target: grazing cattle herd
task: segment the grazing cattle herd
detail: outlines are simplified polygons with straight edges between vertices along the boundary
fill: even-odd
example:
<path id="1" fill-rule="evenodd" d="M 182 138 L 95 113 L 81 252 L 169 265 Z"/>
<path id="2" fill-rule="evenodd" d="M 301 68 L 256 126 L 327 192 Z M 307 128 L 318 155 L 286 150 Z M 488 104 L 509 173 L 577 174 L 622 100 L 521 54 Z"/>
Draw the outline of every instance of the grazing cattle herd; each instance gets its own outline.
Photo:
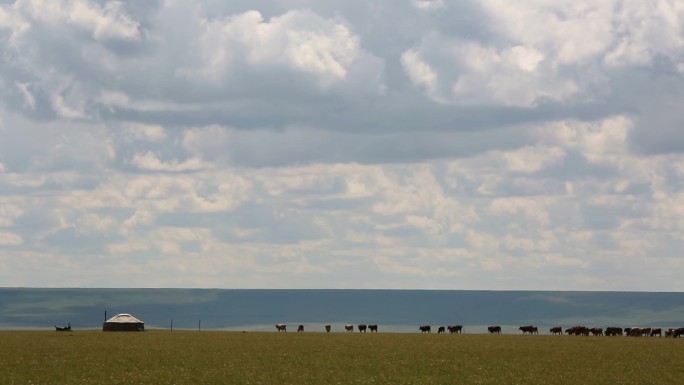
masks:
<path id="1" fill-rule="evenodd" d="M 663 328 L 645 327 L 630 327 L 626 328 L 616 327 L 605 327 L 607 328 L 581 326 L 577 325 L 563 330 L 562 326 L 554 326 L 549 329 L 549 334 L 554 335 L 562 335 L 564 334 L 578 336 L 620 336 L 643 337 L 663 337 L 676 338 L 684 336 L 684 327 L 676 328 L 668 328 L 663 332 Z M 451 325 L 449 326 L 440 326 L 436 329 L 438 334 L 443 334 L 447 331 L 451 334 L 463 332 L 463 325 Z M 359 324 L 357 327 L 358 331 L 364 333 L 368 330 L 372 333 L 378 333 L 378 324 Z M 528 325 L 518 327 L 522 334 L 539 334 L 538 326 Z M 502 334 L 502 326 L 494 325 L 487 328 L 489 334 Z M 420 325 L 418 330 L 422 333 L 431 333 L 432 328 L 431 325 Z M 276 331 L 281 332 L 287 332 L 286 324 L 275 324 Z M 346 332 L 354 332 L 354 324 L 348 324 L 343 326 Z M 304 325 L 299 324 L 296 332 L 304 332 Z M 326 332 L 331 332 L 332 326 L 328 323 L 324 328 Z M 57 327 L 55 328 L 58 330 L 62 329 Z"/>

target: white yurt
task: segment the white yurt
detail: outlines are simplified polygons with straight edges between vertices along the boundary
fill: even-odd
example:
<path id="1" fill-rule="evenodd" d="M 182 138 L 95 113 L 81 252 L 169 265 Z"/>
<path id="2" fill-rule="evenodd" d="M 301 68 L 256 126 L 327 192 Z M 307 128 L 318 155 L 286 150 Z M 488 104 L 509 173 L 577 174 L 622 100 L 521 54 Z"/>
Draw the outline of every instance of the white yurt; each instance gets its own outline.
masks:
<path id="1" fill-rule="evenodd" d="M 125 313 L 121 313 L 112 317 L 104 322 L 103 327 L 103 331 L 144 331 L 144 322 L 129 314 Z"/>

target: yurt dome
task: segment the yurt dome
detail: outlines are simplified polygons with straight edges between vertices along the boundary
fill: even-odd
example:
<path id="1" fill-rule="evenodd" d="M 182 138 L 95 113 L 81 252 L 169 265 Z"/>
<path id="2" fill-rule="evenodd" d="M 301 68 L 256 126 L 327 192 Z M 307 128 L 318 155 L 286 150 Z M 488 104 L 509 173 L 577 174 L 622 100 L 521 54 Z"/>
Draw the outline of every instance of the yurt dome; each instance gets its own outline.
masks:
<path id="1" fill-rule="evenodd" d="M 111 318 L 104 322 L 103 327 L 103 331 L 144 331 L 144 322 L 129 314 L 125 313 L 120 313 Z"/>

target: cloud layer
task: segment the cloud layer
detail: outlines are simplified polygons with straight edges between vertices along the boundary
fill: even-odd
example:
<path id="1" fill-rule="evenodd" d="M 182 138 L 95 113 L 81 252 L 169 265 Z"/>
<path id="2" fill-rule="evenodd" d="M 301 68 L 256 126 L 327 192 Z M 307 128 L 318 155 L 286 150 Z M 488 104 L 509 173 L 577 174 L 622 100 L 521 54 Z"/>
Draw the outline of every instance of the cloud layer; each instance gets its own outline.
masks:
<path id="1" fill-rule="evenodd" d="M 675 0 L 616 0 L 585 4 L 569 1 L 389 1 L 356 4 L 342 1 L 230 2 L 171 0 L 133 4 L 116 1 L 72 0 L 0 2 L 0 277 L 5 286 L 300 288 L 398 288 L 681 291 L 684 196 L 681 180 L 684 173 L 681 96 L 684 89 L 684 5 Z"/>

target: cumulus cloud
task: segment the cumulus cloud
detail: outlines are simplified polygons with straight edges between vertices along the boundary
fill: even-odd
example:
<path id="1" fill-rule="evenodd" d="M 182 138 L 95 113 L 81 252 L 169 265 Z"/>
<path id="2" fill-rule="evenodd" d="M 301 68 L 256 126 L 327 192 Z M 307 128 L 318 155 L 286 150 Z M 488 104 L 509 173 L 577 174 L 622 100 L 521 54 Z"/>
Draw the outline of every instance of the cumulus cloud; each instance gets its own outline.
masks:
<path id="1" fill-rule="evenodd" d="M 16 234 L 9 232 L 0 232 L 0 245 L 16 246 L 20 245 L 24 242 L 23 241 L 22 237 Z"/>
<path id="2" fill-rule="evenodd" d="M 132 140 L 144 140 L 152 142 L 157 142 L 165 139 L 167 135 L 163 127 L 159 125 L 154 125 L 138 123 L 129 123 L 124 125 L 125 135 Z"/>
<path id="3" fill-rule="evenodd" d="M 178 172 L 203 170 L 211 168 L 211 165 L 207 164 L 198 158 L 191 158 L 184 161 L 180 161 L 173 159 L 167 162 L 161 161 L 156 154 L 149 152 L 135 154 L 131 160 L 131 164 L 143 170 Z"/>
<path id="4" fill-rule="evenodd" d="M 30 22 L 40 22 L 50 24 L 65 23 L 88 32 L 94 38 L 98 40 L 109 39 L 136 39 L 140 37 L 139 23 L 126 14 L 123 3 L 118 1 L 106 1 L 103 6 L 86 0 L 59 0 L 53 1 L 27 0 L 25 1 L 17 1 L 14 8 L 19 14 Z"/>
<path id="5" fill-rule="evenodd" d="M 243 14 L 234 16 L 226 20 L 209 20 L 204 22 L 205 33 L 200 38 L 201 50 L 204 64 L 202 72 L 218 77 L 230 68 L 233 61 L 244 60 L 250 65 L 257 68 L 264 66 L 283 65 L 300 71 L 312 73 L 321 77 L 331 79 L 344 79 L 347 75 L 348 67 L 359 54 L 359 40 L 343 25 L 325 20 L 312 13 L 297 11 L 289 12 L 266 23 L 259 11 L 250 11 Z"/>

